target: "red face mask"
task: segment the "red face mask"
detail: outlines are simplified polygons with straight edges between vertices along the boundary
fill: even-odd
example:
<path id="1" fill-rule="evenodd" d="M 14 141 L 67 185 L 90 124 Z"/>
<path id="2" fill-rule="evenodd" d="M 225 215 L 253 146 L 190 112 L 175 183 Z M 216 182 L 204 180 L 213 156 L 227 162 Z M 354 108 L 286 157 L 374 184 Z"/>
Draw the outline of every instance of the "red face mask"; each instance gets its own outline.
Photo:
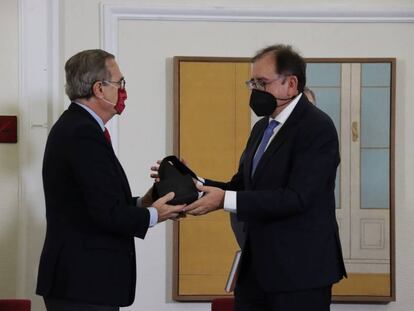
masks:
<path id="1" fill-rule="evenodd" d="M 114 108 L 120 116 L 121 112 L 122 113 L 126 106 L 125 103 L 126 98 L 127 100 L 127 94 L 126 89 L 123 89 L 119 88 L 118 91 L 118 98 L 117 102 L 114 107 Z"/>
<path id="2" fill-rule="evenodd" d="M 113 103 L 109 101 L 104 98 L 101 99 L 108 103 L 109 103 L 114 106 L 114 108 L 120 116 L 121 112 L 122 113 L 126 106 L 125 103 L 126 98 L 127 100 L 127 94 L 126 89 L 124 89 L 118 88 L 118 99 L 116 104 Z"/>

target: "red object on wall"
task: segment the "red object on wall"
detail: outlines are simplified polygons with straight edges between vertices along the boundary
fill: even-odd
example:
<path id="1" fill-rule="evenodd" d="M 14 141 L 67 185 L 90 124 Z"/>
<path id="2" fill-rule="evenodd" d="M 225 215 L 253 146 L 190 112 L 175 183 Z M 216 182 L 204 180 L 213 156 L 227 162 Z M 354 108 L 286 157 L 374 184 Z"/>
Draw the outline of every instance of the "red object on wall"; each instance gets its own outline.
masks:
<path id="1" fill-rule="evenodd" d="M 212 304 L 211 309 L 213 311 L 233 311 L 234 309 L 234 298 L 232 297 L 228 297 L 230 298 L 217 298 L 212 300 Z"/>
<path id="2" fill-rule="evenodd" d="M 0 299 L 0 311 L 30 311 L 31 309 L 31 302 L 30 300 L 20 299 Z"/>
<path id="3" fill-rule="evenodd" d="M 0 116 L 0 143 L 16 143 L 17 141 L 17 117 L 15 116 Z"/>

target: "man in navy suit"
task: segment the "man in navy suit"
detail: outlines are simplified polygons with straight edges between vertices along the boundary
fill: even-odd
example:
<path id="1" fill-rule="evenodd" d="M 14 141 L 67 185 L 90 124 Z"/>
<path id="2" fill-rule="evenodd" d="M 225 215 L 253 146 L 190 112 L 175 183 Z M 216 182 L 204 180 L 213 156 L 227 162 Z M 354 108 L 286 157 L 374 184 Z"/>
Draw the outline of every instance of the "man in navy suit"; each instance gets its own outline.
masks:
<path id="1" fill-rule="evenodd" d="M 186 212 L 193 215 L 202 215 L 223 208 L 244 223 L 245 239 L 239 239 L 243 244 L 240 270 L 235 290 L 235 311 L 273 310 L 284 311 L 325 311 L 330 309 L 332 285 L 346 276 L 335 213 L 335 201 L 334 192 L 336 171 L 340 161 L 338 138 L 333 122 L 326 114 L 310 103 L 303 93 L 306 82 L 306 65 L 302 57 L 289 46 L 275 45 L 261 50 L 252 60 L 251 78 L 247 83 L 251 90 L 250 106 L 257 115 L 264 117 L 254 125 L 242 156 L 238 171 L 228 183 L 205 180 L 205 185 L 198 188 L 206 194 L 202 198 L 185 208 Z"/>
<path id="2" fill-rule="evenodd" d="M 118 310 L 120 306 L 130 305 L 134 301 L 136 281 L 136 262 L 134 237 L 144 238 L 149 227 L 170 218 L 176 218 L 184 206 L 172 206 L 165 204 L 175 196 L 172 192 L 153 203 L 149 190 L 143 198 L 132 196 L 126 175 L 113 150 L 109 133 L 104 125 L 116 114 L 121 114 L 125 107 L 126 94 L 125 81 L 113 55 L 102 50 L 87 50 L 79 53 L 70 58 L 65 65 L 66 77 L 66 92 L 72 103 L 51 129 L 46 146 L 43 165 L 43 180 L 46 205 L 47 231 L 39 266 L 37 294 L 44 296 L 47 311 Z"/>

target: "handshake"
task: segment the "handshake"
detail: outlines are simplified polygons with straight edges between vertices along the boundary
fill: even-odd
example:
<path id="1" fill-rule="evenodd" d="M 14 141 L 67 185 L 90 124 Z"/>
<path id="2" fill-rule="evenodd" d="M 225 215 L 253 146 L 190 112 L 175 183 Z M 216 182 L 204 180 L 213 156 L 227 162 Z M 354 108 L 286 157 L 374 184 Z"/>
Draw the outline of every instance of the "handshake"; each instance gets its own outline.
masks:
<path id="1" fill-rule="evenodd" d="M 203 215 L 218 209 L 223 208 L 225 191 L 219 188 L 204 186 L 195 173 L 188 168 L 183 160 L 181 161 L 173 155 L 165 158 L 161 161 L 157 161 L 157 164 L 151 167 L 152 172 L 150 175 L 155 181 L 154 186 L 149 189 L 142 199 L 142 206 L 145 207 L 151 206 L 157 209 L 158 213 L 158 223 L 168 219 L 178 220 L 188 214 L 196 216 Z"/>

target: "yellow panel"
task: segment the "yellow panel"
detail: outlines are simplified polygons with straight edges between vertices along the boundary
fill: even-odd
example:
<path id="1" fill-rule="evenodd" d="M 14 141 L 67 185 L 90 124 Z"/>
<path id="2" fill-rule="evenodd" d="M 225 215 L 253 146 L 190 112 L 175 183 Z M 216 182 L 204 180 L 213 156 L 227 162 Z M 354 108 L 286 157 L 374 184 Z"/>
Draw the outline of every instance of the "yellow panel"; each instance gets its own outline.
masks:
<path id="1" fill-rule="evenodd" d="M 390 274 L 349 274 L 348 279 L 344 279 L 339 283 L 334 285 L 332 294 L 336 296 L 374 296 L 383 297 L 390 296 Z M 226 294 L 220 285 L 225 283 L 227 279 L 227 276 L 212 276 L 208 275 L 204 276 L 189 276 L 185 275 L 181 277 L 181 283 L 184 289 L 179 291 L 182 295 L 198 295 L 207 293 L 210 295 L 222 295 Z"/>
<path id="2" fill-rule="evenodd" d="M 235 126 L 236 126 L 235 137 L 235 171 L 237 171 L 240 157 L 245 147 L 251 128 L 251 119 L 249 103 L 250 91 L 245 85 L 245 81 L 249 78 L 250 74 L 250 63 L 237 63 L 236 66 L 236 83 L 235 81 L 236 89 L 236 110 L 235 108 L 236 116 L 235 114 L 236 119 Z"/>
<path id="3" fill-rule="evenodd" d="M 195 221 L 197 222 L 185 221 L 180 223 L 180 250 L 183 255 L 188 255 L 180 257 L 180 274 L 190 274 L 227 275 L 233 259 L 234 253 L 237 249 L 236 243 L 232 233 L 229 221 L 229 215 L 221 210 L 222 221 Z"/>
<path id="4" fill-rule="evenodd" d="M 181 295 L 205 295 L 211 296 L 213 295 L 222 296 L 224 295 L 230 296 L 234 295 L 227 293 L 223 290 L 227 280 L 227 275 L 210 275 L 206 276 L 202 275 L 183 275 L 180 280 L 183 289 L 179 291 Z"/>
<path id="5" fill-rule="evenodd" d="M 228 180 L 234 172 L 234 157 L 235 143 L 234 139 L 235 125 L 234 111 L 235 107 L 235 94 L 234 87 L 235 79 L 235 65 L 230 63 L 193 63 L 183 62 L 180 68 L 180 156 L 184 158 L 199 175 L 219 180 Z"/>
<path id="6" fill-rule="evenodd" d="M 191 275 L 184 275 L 180 277 L 180 294 L 183 295 L 221 295 L 219 296 L 225 295 L 232 296 L 232 294 L 229 294 L 224 291 L 224 287 L 227 279 L 227 275 L 218 276 L 214 275 L 207 276 Z"/>
<path id="7" fill-rule="evenodd" d="M 228 63 L 182 62 L 180 66 L 180 156 L 184 158 L 199 176 L 227 182 L 236 172 L 240 155 L 246 143 L 250 129 L 250 110 L 248 104 L 249 93 L 243 82 L 248 79 L 250 69 L 249 64 Z M 225 295 L 224 287 L 234 254 L 238 247 L 231 230 L 228 212 L 219 211 L 200 217 L 187 217 L 179 222 L 179 295 Z"/>
<path id="8" fill-rule="evenodd" d="M 348 278 L 342 280 L 337 284 L 334 285 L 333 290 L 333 295 L 344 296 L 391 296 L 390 285 L 390 274 L 365 274 L 351 273 L 353 274 L 348 274 Z"/>

